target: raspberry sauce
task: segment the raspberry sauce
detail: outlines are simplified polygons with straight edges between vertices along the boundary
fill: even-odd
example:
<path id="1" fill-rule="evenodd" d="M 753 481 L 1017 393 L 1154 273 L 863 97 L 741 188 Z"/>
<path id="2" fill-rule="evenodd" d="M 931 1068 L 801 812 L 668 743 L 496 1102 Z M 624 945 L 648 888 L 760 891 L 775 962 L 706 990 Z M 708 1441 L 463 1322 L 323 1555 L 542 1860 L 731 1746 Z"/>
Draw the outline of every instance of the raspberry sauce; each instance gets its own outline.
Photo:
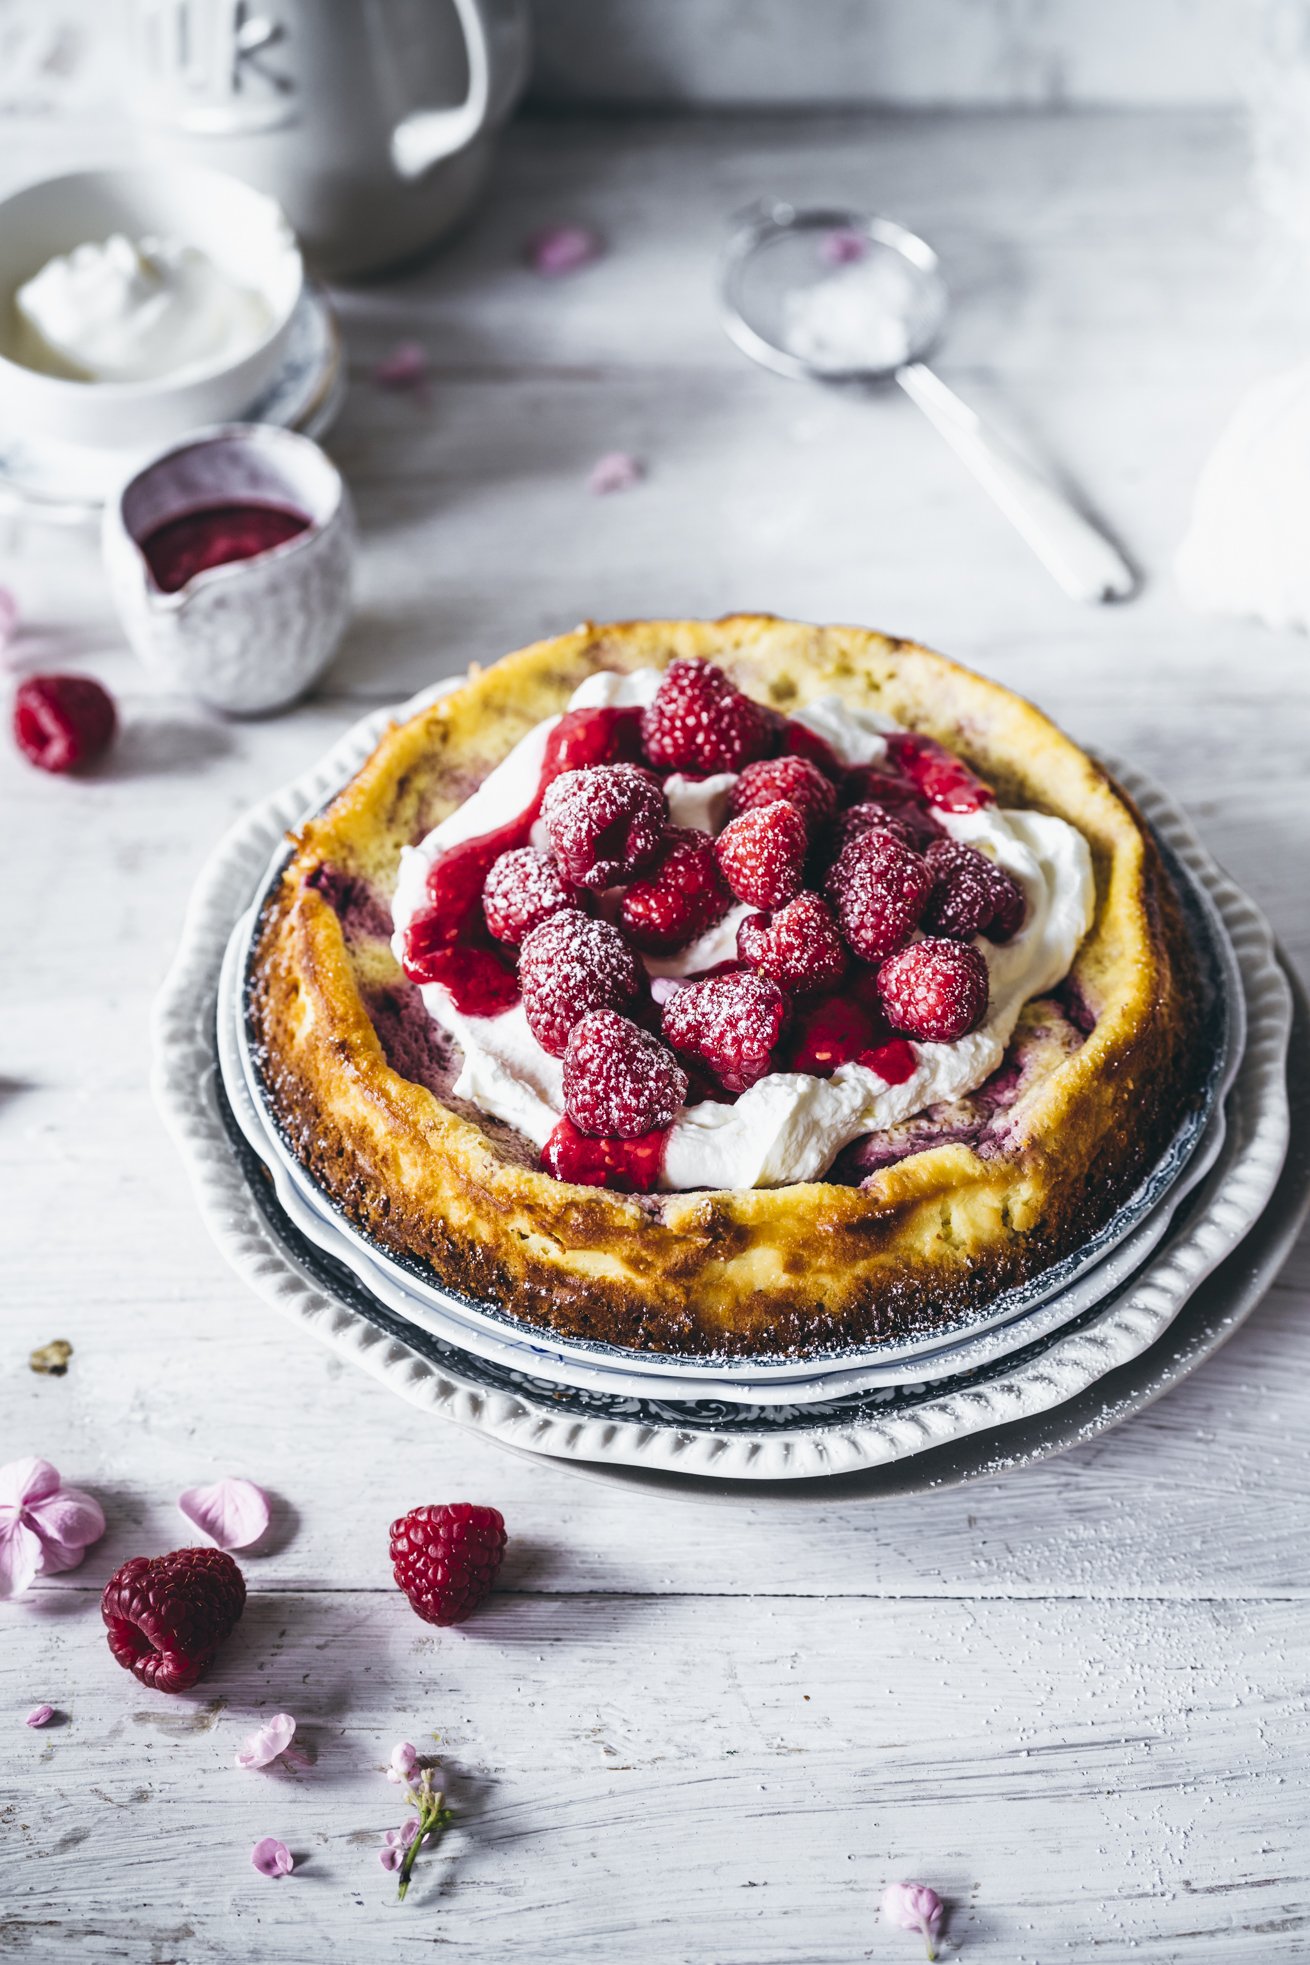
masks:
<path id="1" fill-rule="evenodd" d="M 955 812 L 976 811 L 994 802 L 995 794 L 961 759 L 931 739 L 919 733 L 900 732 L 888 736 L 888 754 L 927 802 L 939 809 Z"/>
<path id="2" fill-rule="evenodd" d="M 615 1191 L 647 1193 L 658 1185 L 669 1128 L 661 1128 L 632 1139 L 590 1137 L 580 1132 L 566 1116 L 560 1120 L 547 1141 L 541 1156 L 543 1169 L 558 1180 L 589 1186 L 602 1186 Z"/>
<path id="3" fill-rule="evenodd" d="M 492 864 L 504 853 L 526 846 L 549 784 L 563 772 L 640 756 L 640 710 L 602 707 L 566 712 L 547 741 L 540 778 L 532 802 L 515 820 L 447 849 L 433 862 L 426 880 L 429 904 L 414 915 L 405 932 L 404 965 L 408 977 L 418 983 L 440 983 L 448 990 L 455 1010 L 470 1016 L 497 1016 L 520 1000 L 512 951 L 495 942 L 486 928 L 481 898 Z"/>
<path id="4" fill-rule="evenodd" d="M 917 1057 L 910 1042 L 891 1036 L 884 1018 L 877 1009 L 845 991 L 824 996 L 806 1006 L 798 1006 L 788 1041 L 787 1069 L 827 1079 L 841 1065 L 854 1061 L 873 1070 L 890 1086 L 908 1081 L 917 1067 Z"/>
<path id="5" fill-rule="evenodd" d="M 311 522 L 306 515 L 286 508 L 260 504 L 228 504 L 195 510 L 164 522 L 148 534 L 140 546 L 157 586 L 165 593 L 179 592 L 196 574 L 219 565 L 255 558 L 289 542 L 309 529 Z"/>

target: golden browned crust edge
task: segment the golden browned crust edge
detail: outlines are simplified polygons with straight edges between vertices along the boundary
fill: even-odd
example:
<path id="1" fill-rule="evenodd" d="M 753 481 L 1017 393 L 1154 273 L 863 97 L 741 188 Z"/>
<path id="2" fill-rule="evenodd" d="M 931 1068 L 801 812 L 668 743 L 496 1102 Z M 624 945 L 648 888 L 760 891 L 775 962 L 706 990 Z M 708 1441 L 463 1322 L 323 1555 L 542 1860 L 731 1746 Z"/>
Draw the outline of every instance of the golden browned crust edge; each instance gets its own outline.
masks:
<path id="1" fill-rule="evenodd" d="M 638 1349 L 705 1354 L 816 1353 L 953 1325 L 1079 1246 L 1131 1191 L 1174 1134 L 1197 1078 L 1196 976 L 1189 937 L 1161 857 L 1126 794 L 1034 708 L 999 686 L 917 646 L 853 629 L 817 629 L 752 615 L 716 623 L 660 622 L 584 628 L 513 655 L 387 735 L 341 797 L 297 835 L 295 856 L 264 913 L 252 975 L 250 1016 L 272 1104 L 293 1150 L 350 1219 L 385 1246 L 428 1263 L 441 1283 L 541 1326 Z M 1006 1153 L 985 1160 L 964 1144 L 941 1145 L 888 1167 L 859 1189 L 814 1182 L 788 1188 L 633 1198 L 560 1183 L 504 1154 L 486 1130 L 389 1068 L 357 987 L 336 914 L 308 880 L 325 861 L 357 871 L 389 890 L 388 854 L 438 820 L 530 725 L 560 707 L 582 676 L 599 667 L 635 667 L 687 653 L 714 655 L 745 688 L 785 709 L 832 688 L 928 731 L 972 762 L 1009 801 L 1058 812 L 1080 826 L 1094 851 L 1098 912 L 1071 979 L 1098 1017 L 1088 1040 L 1016 1107 Z"/>

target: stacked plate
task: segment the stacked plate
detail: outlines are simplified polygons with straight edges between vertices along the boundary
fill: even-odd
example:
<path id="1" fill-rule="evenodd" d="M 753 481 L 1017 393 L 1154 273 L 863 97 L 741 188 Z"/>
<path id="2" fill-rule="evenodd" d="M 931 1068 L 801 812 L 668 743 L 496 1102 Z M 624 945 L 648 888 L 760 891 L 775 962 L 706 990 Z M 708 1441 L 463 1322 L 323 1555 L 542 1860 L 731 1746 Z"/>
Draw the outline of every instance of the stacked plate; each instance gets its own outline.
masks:
<path id="1" fill-rule="evenodd" d="M 306 778 L 248 816 L 220 847 L 196 895 L 185 942 L 159 1005 L 157 1091 L 189 1159 L 217 1238 L 261 1292 L 411 1399 L 533 1450 L 616 1466 L 754 1480 L 791 1480 L 884 1465 L 1057 1407 L 1152 1346 L 1205 1278 L 1253 1227 L 1278 1183 L 1288 1143 L 1287 1066 L 1291 997 L 1262 917 L 1207 857 L 1182 815 L 1155 788 L 1120 770 L 1148 815 L 1183 895 L 1205 979 L 1207 1075 L 1200 1097 L 1165 1154 L 1110 1223 L 1073 1256 L 949 1331 L 812 1358 L 713 1359 L 647 1354 L 564 1337 L 441 1288 L 430 1270 L 382 1248 L 343 1216 L 292 1154 L 267 1106 L 248 1043 L 244 992 L 254 925 L 265 892 L 284 862 L 286 825 L 335 791 L 368 752 L 379 720 L 370 718 Z"/>

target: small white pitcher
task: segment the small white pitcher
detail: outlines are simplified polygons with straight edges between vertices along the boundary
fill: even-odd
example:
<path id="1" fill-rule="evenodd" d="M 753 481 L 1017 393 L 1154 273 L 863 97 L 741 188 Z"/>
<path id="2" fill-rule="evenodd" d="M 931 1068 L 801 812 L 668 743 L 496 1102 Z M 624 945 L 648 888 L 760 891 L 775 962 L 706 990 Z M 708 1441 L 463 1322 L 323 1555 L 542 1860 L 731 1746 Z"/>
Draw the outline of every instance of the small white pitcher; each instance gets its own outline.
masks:
<path id="1" fill-rule="evenodd" d="M 130 478 L 105 509 L 101 543 L 116 605 L 129 641 L 144 664 L 160 681 L 231 715 L 253 715 L 285 707 L 302 695 L 328 665 L 349 619 L 355 530 L 350 501 L 340 474 L 319 446 L 300 434 L 267 425 L 230 425 L 202 432 L 162 452 Z M 210 507 L 261 503 L 299 512 L 310 522 L 304 532 L 264 553 L 202 569 L 175 592 L 160 589 L 142 546 L 167 521 Z"/>

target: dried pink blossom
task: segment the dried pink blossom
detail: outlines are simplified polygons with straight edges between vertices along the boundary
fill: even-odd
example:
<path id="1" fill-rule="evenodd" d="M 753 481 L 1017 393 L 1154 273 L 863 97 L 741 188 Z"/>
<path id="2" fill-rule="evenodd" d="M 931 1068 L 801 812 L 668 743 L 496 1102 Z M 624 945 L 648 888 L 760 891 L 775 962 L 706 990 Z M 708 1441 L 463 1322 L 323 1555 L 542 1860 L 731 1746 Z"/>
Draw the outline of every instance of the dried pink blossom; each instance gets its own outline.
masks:
<path id="1" fill-rule="evenodd" d="M 275 1880 L 290 1874 L 294 1867 L 294 1860 L 286 1844 L 274 1837 L 268 1836 L 258 1841 L 253 1847 L 250 1858 L 252 1865 L 260 1874 Z"/>
<path id="2" fill-rule="evenodd" d="M 105 1519 L 99 1504 L 84 1491 L 61 1487 L 59 1473 L 50 1463 L 32 1456 L 0 1467 L 0 1598 L 20 1596 L 39 1573 L 49 1574 L 73 1568 L 82 1561 L 86 1548 L 105 1534 Z"/>
<path id="3" fill-rule="evenodd" d="M 387 1770 L 387 1778 L 394 1783 L 409 1781 L 413 1776 L 418 1764 L 418 1756 L 413 1744 L 406 1742 L 401 1742 L 394 1747 Z"/>
<path id="4" fill-rule="evenodd" d="M 526 257 L 533 270 L 544 277 L 555 277 L 575 271 L 600 257 L 605 249 L 599 234 L 590 228 L 575 224 L 564 224 L 544 229 L 529 240 L 526 247 Z"/>
<path id="5" fill-rule="evenodd" d="M 870 241 L 867 235 L 853 228 L 845 227 L 831 229 L 823 235 L 819 244 L 819 256 L 824 263 L 830 266 L 842 266 L 862 260 L 869 252 Z"/>
<path id="6" fill-rule="evenodd" d="M 393 348 L 390 353 L 375 365 L 373 373 L 375 381 L 381 386 L 399 390 L 410 389 L 421 390 L 428 382 L 429 366 L 427 351 L 421 344 L 411 341 L 402 341 Z"/>
<path id="7" fill-rule="evenodd" d="M 387 1831 L 384 1836 L 384 1847 L 379 1853 L 379 1860 L 384 1868 L 393 1871 L 400 1867 L 410 1845 L 419 1834 L 420 1822 L 419 1817 L 410 1817 L 399 1828 Z M 426 1832 L 423 1841 L 428 1839 Z"/>
<path id="8" fill-rule="evenodd" d="M 267 1496 L 253 1483 L 243 1478 L 229 1477 L 208 1485 L 188 1489 L 178 1499 L 177 1506 L 186 1519 L 219 1547 L 227 1550 L 244 1548 L 257 1541 L 268 1528 L 270 1514 Z"/>
<path id="9" fill-rule="evenodd" d="M 935 1943 L 940 1931 L 944 1909 L 942 1900 L 934 1890 L 922 1884 L 900 1883 L 888 1886 L 882 1898 L 881 1911 L 883 1920 L 901 1930 L 921 1934 L 924 1939 L 927 1958 L 931 1961 L 936 1958 Z"/>
<path id="10" fill-rule="evenodd" d="M 296 1730 L 296 1721 L 292 1716 L 283 1713 L 275 1715 L 248 1736 L 235 1755 L 235 1765 L 244 1768 L 263 1768 L 287 1753 Z"/>
<path id="11" fill-rule="evenodd" d="M 25 1724 L 32 1728 L 42 1728 L 55 1716 L 55 1708 L 49 1704 L 40 1704 L 26 1716 Z"/>
<path id="12" fill-rule="evenodd" d="M 639 460 L 627 453 L 613 452 L 602 455 L 593 466 L 588 477 L 589 490 L 597 494 L 607 494 L 627 490 L 639 483 L 644 475 L 643 467 Z"/>

